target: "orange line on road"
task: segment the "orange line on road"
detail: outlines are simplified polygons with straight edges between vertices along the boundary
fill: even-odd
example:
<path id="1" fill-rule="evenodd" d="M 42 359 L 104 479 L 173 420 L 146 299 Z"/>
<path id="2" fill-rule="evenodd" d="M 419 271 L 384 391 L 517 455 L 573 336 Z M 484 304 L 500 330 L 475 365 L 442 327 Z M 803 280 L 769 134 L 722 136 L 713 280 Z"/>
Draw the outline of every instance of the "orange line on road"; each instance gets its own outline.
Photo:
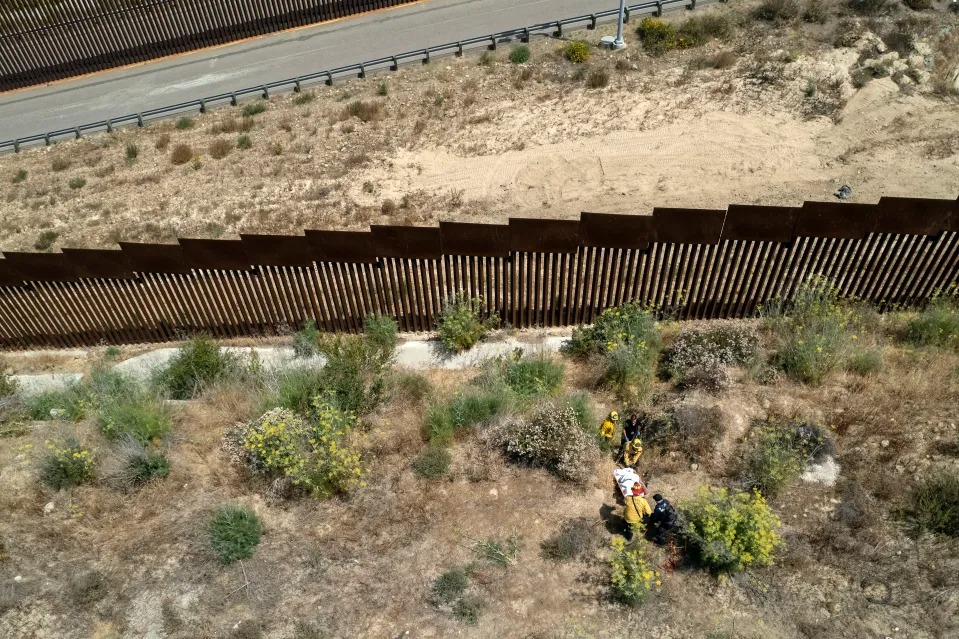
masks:
<path id="1" fill-rule="evenodd" d="M 382 8 L 324 21 L 259 35 L 180 53 L 169 55 L 92 72 L 51 81 L 43 84 L 38 84 L 0 92 L 0 96 L 10 95 L 44 86 L 52 86 L 66 82 L 92 77 L 116 71 L 139 67 L 158 62 L 175 59 L 213 50 L 266 38 L 280 34 L 290 33 L 322 25 L 326 25 L 363 16 L 399 9 L 428 2 L 430 0 L 414 0 L 410 2 L 395 6 Z"/>

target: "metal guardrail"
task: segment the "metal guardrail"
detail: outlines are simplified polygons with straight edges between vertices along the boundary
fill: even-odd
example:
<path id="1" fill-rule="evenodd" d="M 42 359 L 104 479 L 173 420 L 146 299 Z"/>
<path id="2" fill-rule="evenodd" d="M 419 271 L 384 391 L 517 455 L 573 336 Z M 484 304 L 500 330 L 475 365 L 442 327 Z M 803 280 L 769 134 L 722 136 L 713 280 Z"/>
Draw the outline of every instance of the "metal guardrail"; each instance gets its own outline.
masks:
<path id="1" fill-rule="evenodd" d="M 618 8 L 600 12 L 538 24 L 398 54 L 233 91 L 78 126 L 0 142 L 0 153 L 18 152 L 24 147 L 50 144 L 65 139 L 78 139 L 89 132 L 111 132 L 116 128 L 132 125 L 143 127 L 146 122 L 167 116 L 196 110 L 204 114 L 210 106 L 227 103 L 237 107 L 241 98 L 255 95 L 268 100 L 272 91 L 288 88 L 297 93 L 305 87 L 321 83 L 331 86 L 337 78 L 352 77 L 364 78 L 371 71 L 387 69 L 397 71 L 400 65 L 418 60 L 427 65 L 432 58 L 451 54 L 461 57 L 466 49 L 480 47 L 495 50 L 498 43 L 518 38 L 522 42 L 528 42 L 531 35 L 549 31 L 553 37 L 562 37 L 564 27 L 585 24 L 587 29 L 594 29 L 600 21 L 607 21 L 618 16 Z M 639 4 L 630 5 L 625 8 L 625 22 L 633 15 L 662 15 L 664 8 L 679 4 L 693 11 L 697 5 L 697 0 L 650 0 Z"/>

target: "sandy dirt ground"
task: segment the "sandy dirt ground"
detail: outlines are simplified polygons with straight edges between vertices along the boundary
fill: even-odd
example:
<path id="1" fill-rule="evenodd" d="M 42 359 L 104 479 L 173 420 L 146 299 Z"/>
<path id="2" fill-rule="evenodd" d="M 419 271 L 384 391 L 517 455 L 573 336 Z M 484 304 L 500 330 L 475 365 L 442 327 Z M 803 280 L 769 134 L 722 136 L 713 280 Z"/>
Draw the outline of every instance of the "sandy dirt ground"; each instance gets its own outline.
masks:
<path id="1" fill-rule="evenodd" d="M 0 247 L 9 250 L 54 250 L 63 246 L 113 246 L 116 241 L 171 241 L 176 237 L 235 237 L 240 232 L 297 232 L 303 228 L 367 228 L 369 224 L 434 224 L 439 220 L 504 221 L 510 216 L 572 218 L 582 211 L 649 214 L 654 206 L 723 207 L 730 203 L 799 204 L 806 200 L 829 200 L 841 185 L 850 185 L 855 202 L 874 202 L 884 195 L 947 198 L 959 196 L 959 110 L 951 82 L 959 54 L 959 35 L 942 12 L 916 17 L 898 13 L 880 19 L 777 26 L 745 20 L 730 39 L 656 58 L 646 55 L 630 28 L 627 51 L 615 54 L 594 49 L 587 65 L 566 62 L 555 39 L 533 39 L 530 63 L 511 65 L 505 45 L 481 59 L 473 55 L 318 89 L 303 96 L 277 96 L 263 113 L 245 119 L 238 109 L 222 109 L 194 118 L 188 130 L 167 122 L 0 158 Z M 596 72 L 608 74 L 607 88 L 589 88 L 589 77 Z M 706 11 L 743 16 L 743 8 L 717 6 Z M 187 145 L 184 165 L 171 163 L 176 146 Z M 572 34 L 596 42 L 605 30 Z M 252 149 L 235 148 L 241 135 L 248 135 Z M 710 65 L 712 55 L 727 54 L 726 64 Z M 214 160 L 217 140 L 228 154 Z M 908 30 L 907 44 L 892 36 Z"/>

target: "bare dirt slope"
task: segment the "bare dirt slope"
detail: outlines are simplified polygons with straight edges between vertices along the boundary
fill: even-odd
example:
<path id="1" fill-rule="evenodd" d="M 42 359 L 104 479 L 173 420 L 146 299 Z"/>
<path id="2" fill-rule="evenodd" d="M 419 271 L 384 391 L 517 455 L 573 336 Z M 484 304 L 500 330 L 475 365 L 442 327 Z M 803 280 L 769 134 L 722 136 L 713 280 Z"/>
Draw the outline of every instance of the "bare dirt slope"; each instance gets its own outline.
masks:
<path id="1" fill-rule="evenodd" d="M 276 97 L 263 113 L 245 119 L 237 107 L 193 118 L 192 128 L 180 129 L 167 122 L 0 158 L 0 246 L 6 249 L 107 246 L 118 240 L 171 240 L 176 236 L 233 237 L 239 232 L 295 232 L 305 227 L 364 228 L 371 223 L 428 224 L 444 219 L 503 222 L 508 216 L 571 217 L 584 210 L 647 213 L 655 206 L 723 207 L 730 203 L 798 204 L 807 199 L 830 199 L 839 185 L 850 184 L 854 201 L 874 202 L 884 195 L 955 198 L 959 191 L 959 124 L 951 76 L 959 58 L 959 33 L 952 33 L 948 14 L 899 11 L 876 18 L 831 16 L 822 24 L 757 22 L 745 7 L 708 8 L 736 23 L 733 35 L 698 48 L 649 57 L 630 29 L 628 51 L 614 55 L 594 48 L 589 63 L 576 66 L 563 58 L 557 40 L 534 40 L 530 63 L 511 65 L 503 47 L 493 54 L 440 60 L 427 67 L 320 88 L 304 97 Z M 177 145 L 186 145 L 183 165 L 172 164 Z M 603 31 L 573 34 L 596 43 Z M 248 135 L 252 149 L 235 148 L 241 135 Z M 849 14 L 844 5 L 830 5 L 830 12 Z M 136 158 L 127 157 L 129 144 L 136 146 Z"/>

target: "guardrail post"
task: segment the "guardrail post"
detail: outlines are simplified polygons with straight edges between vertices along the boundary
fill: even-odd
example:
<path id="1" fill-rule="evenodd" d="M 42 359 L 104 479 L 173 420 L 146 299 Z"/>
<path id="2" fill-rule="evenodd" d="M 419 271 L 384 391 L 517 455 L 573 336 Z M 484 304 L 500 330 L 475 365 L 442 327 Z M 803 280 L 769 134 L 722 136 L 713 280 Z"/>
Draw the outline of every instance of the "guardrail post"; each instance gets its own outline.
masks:
<path id="1" fill-rule="evenodd" d="M 238 102 L 235 93 L 231 92 L 231 100 L 230 102 L 231 106 L 235 106 L 234 107 L 238 105 Z"/>
<path id="2" fill-rule="evenodd" d="M 293 89 L 294 93 L 300 93 L 301 91 L 301 82 L 299 78 L 297 78 L 294 82 L 294 87 Z"/>
<path id="3" fill-rule="evenodd" d="M 497 47 L 497 44 L 495 36 L 490 35 L 491 43 L 488 48 L 490 50 L 495 51 Z"/>
<path id="4" fill-rule="evenodd" d="M 113 130 L 112 119 L 108 119 L 106 122 L 107 128 L 107 132 L 111 134 Z"/>
<path id="5" fill-rule="evenodd" d="M 75 127 L 74 130 L 75 135 L 75 139 L 80 139 L 81 137 L 81 133 L 79 127 Z"/>
<path id="6" fill-rule="evenodd" d="M 696 8 L 696 0 L 690 0 L 690 2 L 688 8 L 690 10 L 695 10 Z"/>
<path id="7" fill-rule="evenodd" d="M 661 0 L 657 0 L 656 5 L 657 9 L 655 14 L 658 18 L 662 16 L 662 4 Z"/>
<path id="8" fill-rule="evenodd" d="M 50 144 L 50 134 L 49 132 L 44 135 L 45 146 L 49 146 Z"/>
<path id="9" fill-rule="evenodd" d="M 391 56 L 392 64 L 390 68 L 393 71 L 398 71 L 399 67 L 399 63 L 397 58 L 395 57 L 397 56 Z"/>
<path id="10" fill-rule="evenodd" d="M 19 139 L 15 139 L 14 142 L 14 152 L 19 154 L 20 150 L 20 144 Z"/>
<path id="11" fill-rule="evenodd" d="M 325 82 L 327 86 L 333 86 L 333 77 L 332 72 L 328 71 L 327 74 L 327 79 Z"/>
<path id="12" fill-rule="evenodd" d="M 557 37 L 558 38 L 563 36 L 563 27 L 562 23 L 557 21 L 556 24 L 556 30 L 553 34 L 553 37 Z"/>
<path id="13" fill-rule="evenodd" d="M 138 127 L 142 128 L 144 125 L 142 114 L 138 113 L 136 114 Z"/>
<path id="14" fill-rule="evenodd" d="M 262 98 L 268 100 L 270 99 L 269 91 L 266 85 L 262 85 Z"/>
<path id="15" fill-rule="evenodd" d="M 423 64 L 425 65 L 430 64 L 431 60 L 430 55 L 430 49 L 428 48 L 424 50 L 424 54 L 425 56 L 423 60 Z"/>
<path id="16" fill-rule="evenodd" d="M 359 79 L 365 79 L 366 75 L 365 69 L 365 65 L 361 63 L 360 66 L 359 64 L 360 70 L 358 76 Z"/>
<path id="17" fill-rule="evenodd" d="M 590 17 L 590 24 L 586 26 L 588 30 L 593 30 L 596 28 L 597 24 L 597 18 L 595 14 L 591 14 Z"/>
<path id="18" fill-rule="evenodd" d="M 528 43 L 529 43 L 530 39 L 530 33 L 528 28 L 524 28 L 523 31 L 523 35 L 521 38 L 521 42 Z"/>
<path id="19" fill-rule="evenodd" d="M 464 53 L 464 48 L 462 42 L 458 42 L 457 45 L 457 51 L 454 56 L 461 57 L 462 57 Z"/>
<path id="20" fill-rule="evenodd" d="M 199 112 L 200 114 L 204 114 L 206 113 L 206 109 L 205 100 L 200 98 L 199 103 Z"/>
<path id="21" fill-rule="evenodd" d="M 630 10 L 628 7 L 624 7 L 624 23 L 628 23 L 630 19 Z"/>

